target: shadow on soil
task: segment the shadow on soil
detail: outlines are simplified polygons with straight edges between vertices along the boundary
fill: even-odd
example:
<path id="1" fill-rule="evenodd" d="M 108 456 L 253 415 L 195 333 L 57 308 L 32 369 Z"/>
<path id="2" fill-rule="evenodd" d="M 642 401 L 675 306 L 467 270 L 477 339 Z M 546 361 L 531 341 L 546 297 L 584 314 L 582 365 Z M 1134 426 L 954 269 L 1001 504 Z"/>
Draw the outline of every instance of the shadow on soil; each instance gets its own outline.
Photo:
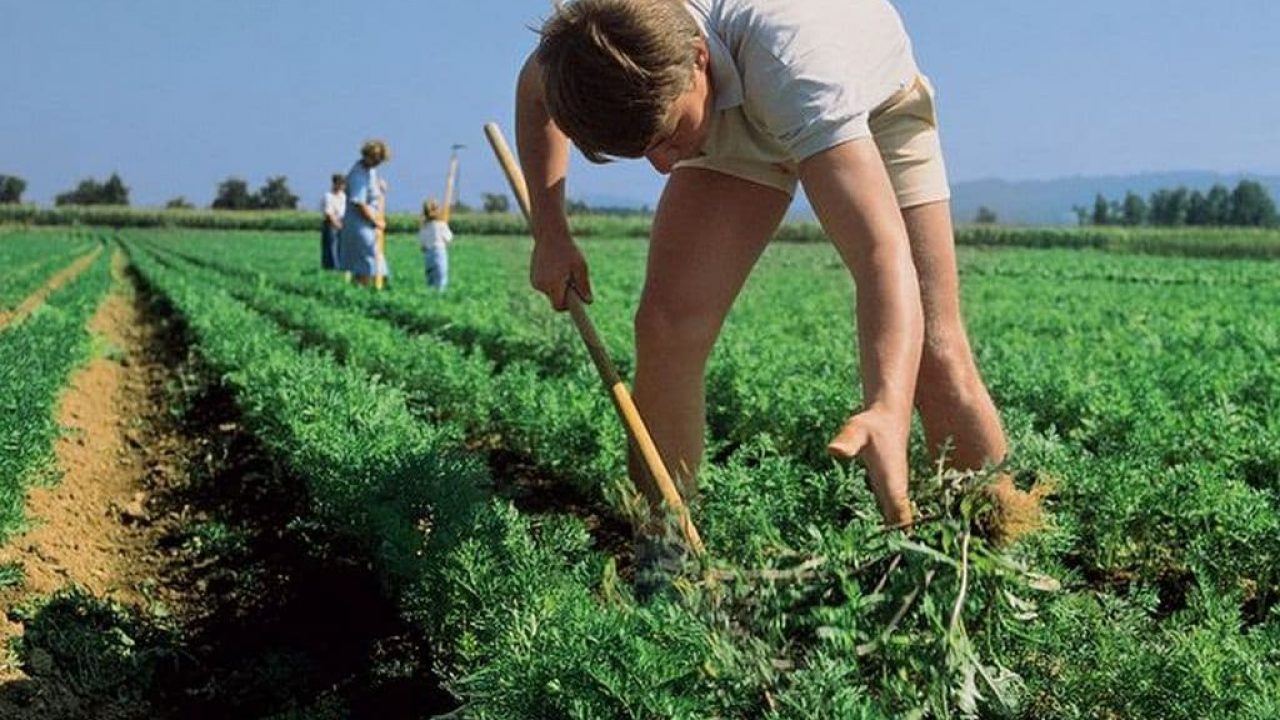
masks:
<path id="1" fill-rule="evenodd" d="M 432 675 L 426 640 L 401 621 L 360 548 L 309 523 L 303 483 L 274 467 L 255 439 L 243 426 L 232 394 L 202 372 L 191 355 L 185 329 L 165 304 L 139 291 L 145 318 L 159 324 L 148 352 L 169 371 L 167 383 L 158 383 L 155 422 L 148 422 L 148 521 L 161 524 L 166 571 L 143 593 L 151 600 L 144 609 L 127 608 L 72 588 L 13 613 L 27 628 L 15 654 L 30 679 L 0 686 L 0 698 L 12 707 L 32 707 L 32 717 L 157 718 L 419 718 L 449 711 L 457 705 Z"/>

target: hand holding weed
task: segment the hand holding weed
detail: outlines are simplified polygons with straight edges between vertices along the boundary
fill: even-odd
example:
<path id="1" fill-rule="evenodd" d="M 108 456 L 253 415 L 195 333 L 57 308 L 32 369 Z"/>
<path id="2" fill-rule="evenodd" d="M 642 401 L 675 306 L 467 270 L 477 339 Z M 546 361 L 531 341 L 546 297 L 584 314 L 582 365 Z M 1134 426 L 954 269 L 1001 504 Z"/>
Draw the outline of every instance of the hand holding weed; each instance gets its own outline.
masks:
<path id="1" fill-rule="evenodd" d="M 843 459 L 860 458 L 868 469 L 871 485 L 887 527 L 900 527 L 909 525 L 913 520 L 908 490 L 907 444 L 910 423 L 885 410 L 871 409 L 852 416 L 830 442 L 827 449 L 832 456 Z"/>

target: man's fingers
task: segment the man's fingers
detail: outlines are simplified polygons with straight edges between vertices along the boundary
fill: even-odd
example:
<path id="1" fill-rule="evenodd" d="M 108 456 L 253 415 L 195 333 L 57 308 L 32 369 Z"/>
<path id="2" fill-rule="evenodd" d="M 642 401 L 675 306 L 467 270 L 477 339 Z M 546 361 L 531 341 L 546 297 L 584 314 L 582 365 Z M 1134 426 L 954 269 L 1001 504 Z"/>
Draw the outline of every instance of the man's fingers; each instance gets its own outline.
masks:
<path id="1" fill-rule="evenodd" d="M 585 264 L 575 271 L 574 280 L 575 287 L 584 301 L 589 304 L 593 301 L 593 294 L 589 274 Z"/>
<path id="2" fill-rule="evenodd" d="M 568 283 L 556 283 L 549 294 L 552 301 L 553 307 L 556 311 L 563 311 L 567 310 L 567 300 L 566 295 L 569 286 Z"/>
<path id="3" fill-rule="evenodd" d="M 897 450 L 901 457 L 895 455 L 893 442 L 887 447 L 872 442 L 871 430 L 874 426 L 863 416 L 856 416 L 847 423 L 828 445 L 828 453 L 835 457 L 847 460 L 860 456 L 867 469 L 869 484 L 888 527 L 904 527 L 911 524 L 912 516 L 907 479 L 908 471 L 905 454 L 901 449 Z"/>
<path id="4" fill-rule="evenodd" d="M 886 492 L 882 494 L 877 492 L 877 500 L 886 524 L 889 528 L 909 526 L 912 522 L 912 511 L 909 499 L 906 493 L 898 493 Z"/>
<path id="5" fill-rule="evenodd" d="M 827 447 L 828 453 L 835 457 L 843 459 L 852 459 L 858 455 L 866 445 L 869 437 L 868 431 L 858 423 L 852 422 L 845 425 L 841 430 L 830 442 Z"/>

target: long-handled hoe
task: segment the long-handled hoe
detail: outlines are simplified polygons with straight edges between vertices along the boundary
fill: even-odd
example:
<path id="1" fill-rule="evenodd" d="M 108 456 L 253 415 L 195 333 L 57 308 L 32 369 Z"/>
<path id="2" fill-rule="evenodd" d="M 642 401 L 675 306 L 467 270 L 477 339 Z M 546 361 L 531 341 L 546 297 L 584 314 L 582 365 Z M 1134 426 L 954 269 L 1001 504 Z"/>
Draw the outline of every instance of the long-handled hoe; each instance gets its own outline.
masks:
<path id="1" fill-rule="evenodd" d="M 384 271 L 387 266 L 385 251 L 385 241 L 386 235 L 385 226 L 387 214 L 386 209 L 386 195 L 384 190 L 381 194 L 381 203 L 377 213 L 384 226 L 376 230 L 375 241 L 375 263 L 374 286 L 376 290 L 380 291 L 384 289 L 385 281 Z"/>
<path id="2" fill-rule="evenodd" d="M 632 442 L 639 451 L 646 469 L 658 488 L 666 505 L 675 516 L 689 548 L 700 557 L 705 551 L 701 538 L 689 515 L 688 509 L 665 466 L 657 449 L 626 387 L 615 368 L 587 314 L 577 290 L 571 287 L 566 296 L 569 311 Z M 531 222 L 530 207 L 526 182 L 497 124 L 489 123 L 485 125 L 485 133 L 502 168 L 526 220 Z"/>

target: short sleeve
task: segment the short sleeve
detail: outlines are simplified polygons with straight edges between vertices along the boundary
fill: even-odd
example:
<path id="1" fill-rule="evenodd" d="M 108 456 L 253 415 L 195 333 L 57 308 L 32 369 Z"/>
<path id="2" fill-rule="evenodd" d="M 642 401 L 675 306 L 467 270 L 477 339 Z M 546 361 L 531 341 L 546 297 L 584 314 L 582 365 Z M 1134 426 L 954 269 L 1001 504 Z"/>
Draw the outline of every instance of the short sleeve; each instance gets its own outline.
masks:
<path id="1" fill-rule="evenodd" d="M 370 204 L 376 204 L 382 196 L 381 184 L 379 181 L 379 176 L 377 168 L 371 168 L 366 172 L 368 173 L 367 182 L 367 188 L 366 192 L 368 199 L 366 202 Z"/>
<path id="2" fill-rule="evenodd" d="M 371 205 L 373 200 L 371 185 L 371 178 L 369 172 L 358 163 L 349 173 L 347 177 L 347 198 L 349 204 L 362 204 Z"/>
<path id="3" fill-rule="evenodd" d="M 839 144 L 871 135 L 868 112 L 858 98 L 854 79 L 839 47 L 813 47 L 784 60 L 759 47 L 750 52 L 750 61 L 743 64 L 744 110 L 750 118 L 781 144 L 796 162 Z"/>

